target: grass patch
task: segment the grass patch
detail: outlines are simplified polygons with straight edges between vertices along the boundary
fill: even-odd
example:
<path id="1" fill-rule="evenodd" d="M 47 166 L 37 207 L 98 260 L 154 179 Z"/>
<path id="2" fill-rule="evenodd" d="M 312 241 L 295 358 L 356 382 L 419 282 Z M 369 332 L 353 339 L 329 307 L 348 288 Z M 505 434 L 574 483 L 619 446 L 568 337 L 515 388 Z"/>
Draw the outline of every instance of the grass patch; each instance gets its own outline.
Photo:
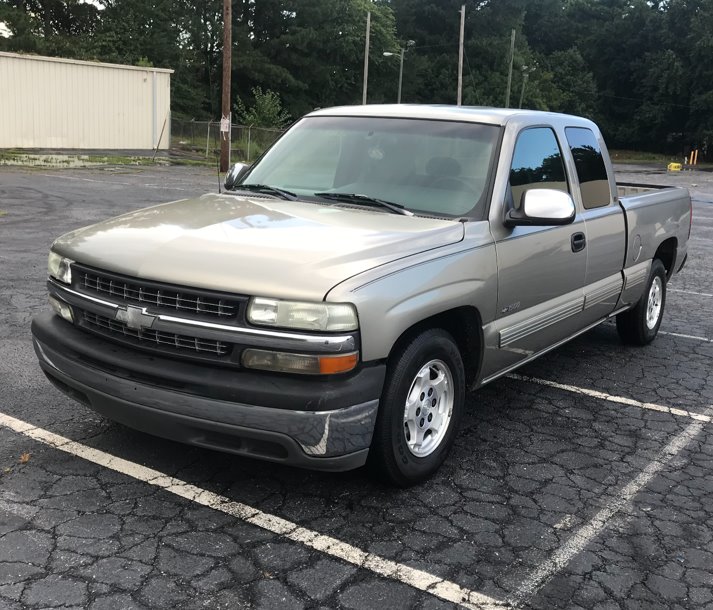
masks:
<path id="1" fill-rule="evenodd" d="M 610 150 L 610 156 L 613 162 L 640 163 L 650 163 L 654 162 L 658 163 L 683 162 L 683 159 L 675 155 L 668 155 L 660 153 L 654 153 L 641 151 L 625 150 Z"/>
<path id="2" fill-rule="evenodd" d="M 134 156 L 115 154 L 102 155 L 82 154 L 39 153 L 5 149 L 0 151 L 0 166 L 13 166 L 29 168 L 86 168 L 107 166 L 150 167 L 175 165 L 180 166 L 215 167 L 218 162 L 218 158 L 212 155 L 206 158 L 191 151 L 170 151 L 168 156 L 163 152 L 155 157 L 151 156 Z M 240 155 L 233 150 L 233 162 L 237 162 Z"/>
<path id="3" fill-rule="evenodd" d="M 166 165 L 170 162 L 164 157 L 157 157 L 155 161 L 150 157 L 137 156 L 115 155 L 72 154 L 52 153 L 30 153 L 25 151 L 9 150 L 0 151 L 0 165 L 13 166 L 37 167 L 72 168 L 91 167 L 109 165 L 130 165 L 134 166 L 147 165 Z"/>
<path id="4" fill-rule="evenodd" d="M 209 167 L 216 167 L 218 163 L 218 157 L 200 158 L 193 158 L 177 157 L 171 156 L 168 160 L 171 166 L 186 166 Z"/>
<path id="5" fill-rule="evenodd" d="M 610 150 L 610 156 L 613 163 L 642 164 L 658 164 L 665 168 L 671 162 L 683 164 L 685 170 L 691 169 L 709 171 L 713 168 L 713 163 L 700 161 L 694 166 L 687 166 L 684 163 L 684 158 L 676 155 L 667 155 L 660 153 L 656 153 L 627 150 Z"/>

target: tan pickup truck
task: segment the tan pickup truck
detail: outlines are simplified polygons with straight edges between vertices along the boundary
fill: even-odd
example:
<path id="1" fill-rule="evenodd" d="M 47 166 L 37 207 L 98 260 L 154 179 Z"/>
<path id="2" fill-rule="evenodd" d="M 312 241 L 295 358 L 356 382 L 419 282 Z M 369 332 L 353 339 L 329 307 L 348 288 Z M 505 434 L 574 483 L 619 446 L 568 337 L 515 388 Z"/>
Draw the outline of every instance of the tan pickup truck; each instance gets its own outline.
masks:
<path id="1" fill-rule="evenodd" d="M 33 320 L 34 345 L 42 368 L 54 385 L 110 419 L 157 435 L 236 454 L 323 470 L 345 470 L 365 465 L 395 485 L 411 485 L 435 473 L 452 446 L 465 408 L 466 392 L 489 382 L 614 316 L 623 341 L 642 346 L 655 338 L 664 312 L 667 280 L 684 266 L 691 225 L 691 201 L 685 189 L 662 189 L 620 197 L 602 137 L 593 122 L 573 116 L 517 110 L 396 105 L 346 107 L 316 111 L 297 122 L 252 167 L 236 166 L 226 178 L 226 192 L 155 206 L 74 231 L 55 240 L 49 256 L 49 296 L 52 309 Z"/>

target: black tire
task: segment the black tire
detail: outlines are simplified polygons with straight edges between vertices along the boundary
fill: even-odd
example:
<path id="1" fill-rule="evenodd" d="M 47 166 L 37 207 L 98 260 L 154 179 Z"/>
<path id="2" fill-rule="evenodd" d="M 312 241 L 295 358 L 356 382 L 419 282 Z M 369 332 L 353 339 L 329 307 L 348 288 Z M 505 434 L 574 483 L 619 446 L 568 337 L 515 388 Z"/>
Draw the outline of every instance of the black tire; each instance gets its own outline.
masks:
<path id="1" fill-rule="evenodd" d="M 616 315 L 616 324 L 618 333 L 623 343 L 641 346 L 649 344 L 656 336 L 660 327 L 665 307 L 666 295 L 666 271 L 664 265 L 659 259 L 654 259 L 643 295 L 635 306 L 631 309 Z M 652 312 L 656 310 L 656 291 L 651 288 L 658 282 L 660 304 L 657 315 L 652 319 Z"/>
<path id="2" fill-rule="evenodd" d="M 407 487 L 428 479 L 441 465 L 446 458 L 455 440 L 463 414 L 465 391 L 465 374 L 461 354 L 451 335 L 441 329 L 430 329 L 413 338 L 393 355 L 390 360 L 376 424 L 368 459 L 368 465 L 372 473 L 388 483 L 400 487 Z M 412 450 L 409 426 L 404 421 L 407 399 L 410 394 L 420 397 L 412 402 L 411 412 L 417 417 L 409 419 L 415 432 Z M 421 372 L 424 392 L 416 391 L 417 377 Z M 450 419 L 438 429 L 438 420 L 450 411 Z M 419 434 L 423 435 L 421 446 L 415 446 Z M 453 400 L 452 408 L 448 408 L 450 401 L 448 391 Z M 438 384 L 440 378 L 447 381 Z M 430 430 L 432 424 L 436 431 Z"/>

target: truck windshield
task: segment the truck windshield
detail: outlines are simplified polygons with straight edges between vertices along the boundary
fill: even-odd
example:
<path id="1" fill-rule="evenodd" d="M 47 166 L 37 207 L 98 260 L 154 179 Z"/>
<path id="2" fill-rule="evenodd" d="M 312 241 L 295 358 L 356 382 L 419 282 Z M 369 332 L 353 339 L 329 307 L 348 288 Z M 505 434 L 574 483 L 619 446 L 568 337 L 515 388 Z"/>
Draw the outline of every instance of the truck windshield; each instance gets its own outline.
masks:
<path id="1" fill-rule="evenodd" d="M 260 184 L 287 190 L 304 199 L 321 199 L 315 194 L 334 193 L 356 194 L 398 204 L 415 213 L 445 217 L 482 216 L 485 206 L 485 192 L 499 130 L 497 126 L 474 123 L 395 118 L 341 117 L 307 117 L 291 128 L 256 164 L 247 175 L 242 184 Z"/>

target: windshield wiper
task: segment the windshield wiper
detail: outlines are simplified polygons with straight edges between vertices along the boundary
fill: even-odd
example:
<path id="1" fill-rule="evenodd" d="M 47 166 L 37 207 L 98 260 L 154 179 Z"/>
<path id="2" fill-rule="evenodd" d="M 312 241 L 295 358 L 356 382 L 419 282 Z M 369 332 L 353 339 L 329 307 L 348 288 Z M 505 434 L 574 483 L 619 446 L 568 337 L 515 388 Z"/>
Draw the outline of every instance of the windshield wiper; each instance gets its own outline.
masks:
<path id="1" fill-rule="evenodd" d="M 234 190 L 242 190 L 274 195 L 286 200 L 297 200 L 298 198 L 296 194 L 280 188 L 262 184 L 239 184 L 234 186 Z"/>
<path id="2" fill-rule="evenodd" d="M 348 203 L 360 204 L 373 207 L 387 209 L 394 213 L 404 215 L 413 216 L 413 212 L 408 210 L 401 204 L 391 202 L 361 194 L 355 193 L 325 192 L 316 192 L 315 196 L 327 199 Z"/>

